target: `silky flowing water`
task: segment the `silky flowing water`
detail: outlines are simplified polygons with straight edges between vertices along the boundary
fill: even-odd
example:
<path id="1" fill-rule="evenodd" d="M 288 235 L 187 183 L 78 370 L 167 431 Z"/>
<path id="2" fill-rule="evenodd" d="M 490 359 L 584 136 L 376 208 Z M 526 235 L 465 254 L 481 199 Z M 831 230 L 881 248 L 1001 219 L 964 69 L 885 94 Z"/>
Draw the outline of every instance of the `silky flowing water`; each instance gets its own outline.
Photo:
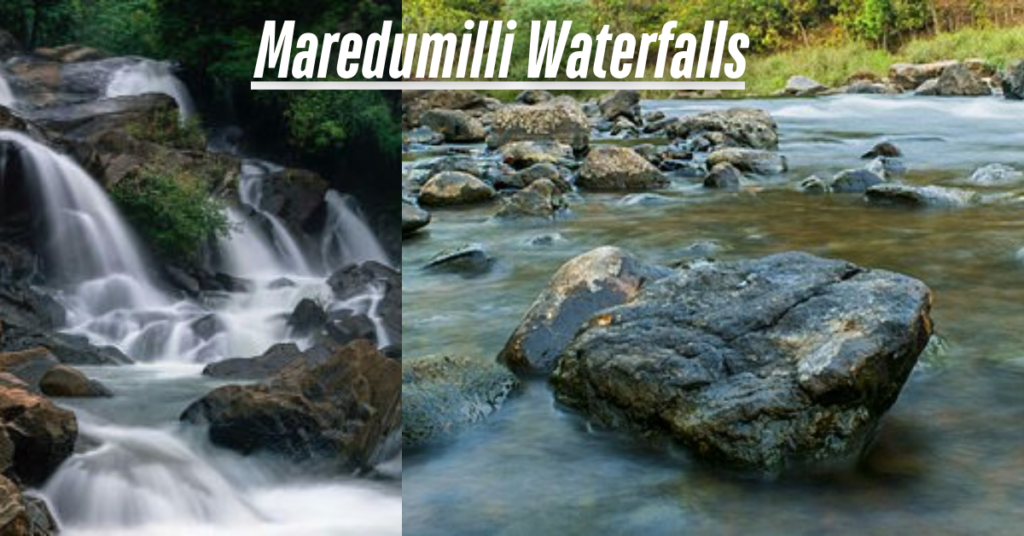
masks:
<path id="1" fill-rule="evenodd" d="M 217 269 L 246 281 L 239 290 L 206 294 L 200 299 L 183 297 L 158 281 L 150 254 L 100 186 L 70 158 L 20 133 L 0 130 L 0 140 L 19 153 L 33 204 L 44 222 L 43 255 L 46 260 L 46 289 L 68 310 L 64 332 L 87 336 L 94 344 L 115 346 L 140 364 L 116 367 L 80 367 L 83 371 L 107 385 L 116 396 L 105 400 L 58 400 L 77 413 L 80 435 L 77 449 L 40 490 L 64 530 L 70 536 L 163 535 L 306 535 L 317 536 L 398 534 L 401 530 L 401 455 L 379 469 L 390 477 L 376 481 L 306 474 L 270 457 L 245 457 L 211 446 L 202 429 L 179 424 L 178 416 L 190 404 L 220 384 L 200 375 L 204 364 L 230 357 L 259 355 L 275 342 L 292 341 L 307 347 L 311 342 L 292 337 L 286 323 L 291 312 L 303 297 L 330 303 L 329 274 L 344 264 L 372 259 L 391 264 L 375 236 L 363 221 L 356 201 L 331 190 L 325 198 L 325 227 L 315 236 L 296 236 L 263 206 L 259 188 L 275 164 L 248 159 L 241 168 L 238 205 L 231 208 L 232 232 L 216 245 Z M 192 112 L 187 88 L 161 63 L 138 59 L 112 73 L 106 93 L 109 97 L 159 91 L 175 97 L 186 117 Z M 374 290 L 328 307 L 365 314 L 378 325 L 380 346 L 389 344 L 376 309 L 382 293 Z"/>
<path id="2" fill-rule="evenodd" d="M 813 173 L 826 178 L 839 170 L 864 166 L 859 156 L 877 142 L 889 139 L 903 150 L 909 183 L 956 185 L 980 166 L 998 162 L 1024 170 L 1024 104 L 994 99 L 842 96 L 810 100 L 644 102 L 644 107 L 676 116 L 740 104 L 768 109 L 779 124 L 781 150 L 792 168 L 782 181 L 737 193 L 706 191 L 692 179 L 673 177 L 673 186 L 659 198 L 585 194 L 573 204 L 571 216 L 555 223 L 525 224 L 492 222 L 493 207 L 437 212 L 426 231 L 403 242 L 403 332 L 407 358 L 435 353 L 464 354 L 491 361 L 555 270 L 567 259 L 601 245 L 619 245 L 651 261 L 668 262 L 697 258 L 738 259 L 794 249 L 909 274 L 925 281 L 935 293 L 933 316 L 941 342 L 925 355 L 883 423 L 877 447 L 859 467 L 826 475 L 791 475 L 771 481 L 709 469 L 678 447 L 646 443 L 629 435 L 591 427 L 584 418 L 556 406 L 546 381 L 531 381 L 492 418 L 449 443 L 412 455 L 404 474 L 404 517 L 407 534 L 814 534 L 835 530 L 865 534 L 1016 534 L 1024 518 L 1024 340 L 1024 207 L 1017 205 L 944 210 L 868 206 L 861 196 L 816 196 L 796 192 L 796 183 Z M 482 243 L 498 261 L 491 273 L 470 279 L 418 270 L 437 251 L 466 241 Z"/>

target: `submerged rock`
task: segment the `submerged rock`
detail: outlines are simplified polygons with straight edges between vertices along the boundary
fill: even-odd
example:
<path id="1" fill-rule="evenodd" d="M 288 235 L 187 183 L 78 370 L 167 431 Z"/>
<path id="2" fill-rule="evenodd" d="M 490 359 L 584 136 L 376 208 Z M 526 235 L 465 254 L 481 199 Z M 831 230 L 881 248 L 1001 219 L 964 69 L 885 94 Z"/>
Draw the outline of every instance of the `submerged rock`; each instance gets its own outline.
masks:
<path id="1" fill-rule="evenodd" d="M 369 341 L 357 341 L 340 349 L 321 364 L 294 364 L 269 380 L 257 385 L 220 387 L 189 406 L 180 418 L 187 423 L 208 425 L 210 439 L 214 444 L 246 454 L 265 452 L 276 454 L 292 461 L 339 470 L 367 470 L 394 454 L 382 451 L 401 427 L 401 391 L 398 362 L 381 354 Z"/>
<path id="2" fill-rule="evenodd" d="M 983 187 L 1001 187 L 1016 186 L 1024 181 L 1024 173 L 1013 168 L 1002 164 L 991 164 L 975 170 L 966 182 L 971 185 Z"/>
<path id="3" fill-rule="evenodd" d="M 512 105 L 504 107 L 493 114 L 491 131 L 487 138 L 487 145 L 492 149 L 501 147 L 508 143 L 520 141 L 555 141 L 569 145 L 576 151 L 583 151 L 589 144 L 590 126 L 586 116 L 582 111 L 578 103 L 567 97 L 560 97 L 551 101 L 531 106 L 521 105 Z"/>
<path id="4" fill-rule="evenodd" d="M 483 420 L 498 410 L 519 385 L 515 376 L 497 363 L 462 357 L 432 356 L 402 362 L 402 427 L 404 447 L 413 448 L 444 440 L 460 430 Z"/>
<path id="5" fill-rule="evenodd" d="M 591 150 L 581 168 L 576 184 L 579 188 L 597 191 L 639 191 L 666 187 L 670 182 L 661 172 L 633 150 L 627 148 L 611 146 L 602 146 Z"/>
<path id="6" fill-rule="evenodd" d="M 434 255 L 423 268 L 428 271 L 459 274 L 465 276 L 474 276 L 481 275 L 489 271 L 495 261 L 481 244 L 464 244 L 453 248 L 441 251 Z"/>
<path id="7" fill-rule="evenodd" d="M 887 204 L 917 207 L 950 208 L 961 208 L 978 201 L 979 197 L 977 193 L 966 190 L 933 186 L 918 186 L 906 184 L 890 184 L 874 185 L 866 190 L 866 197 L 870 202 L 878 204 Z"/>
<path id="8" fill-rule="evenodd" d="M 870 171 L 863 169 L 855 169 L 842 171 L 834 176 L 829 185 L 830 192 L 839 193 L 865 193 L 869 187 L 885 183 L 884 179 L 878 175 Z"/>
<path id="9" fill-rule="evenodd" d="M 771 151 L 737 148 L 724 148 L 713 151 L 707 158 L 706 164 L 710 169 L 721 163 L 728 163 L 741 171 L 763 176 L 769 176 L 782 174 L 788 170 L 786 158 L 778 153 Z"/>
<path id="10" fill-rule="evenodd" d="M 706 460 L 775 473 L 793 465 L 830 463 L 859 456 L 871 440 L 879 418 L 893 404 L 931 334 L 930 292 L 922 282 L 905 276 L 796 252 L 747 261 L 699 264 L 648 285 L 627 304 L 602 311 L 587 321 L 563 354 L 552 379 L 558 400 L 612 426 L 622 426 L 648 433 L 664 434 L 685 444 Z"/>
<path id="11" fill-rule="evenodd" d="M 727 162 L 722 162 L 713 166 L 704 180 L 703 185 L 706 188 L 728 190 L 732 191 L 740 189 L 743 178 L 743 174 L 737 167 Z"/>
<path id="12" fill-rule="evenodd" d="M 626 302 L 638 293 L 644 285 L 666 275 L 669 270 L 644 264 L 627 251 L 613 247 L 601 247 L 574 258 L 564 264 L 553 276 L 545 289 L 531 306 L 499 355 L 497 360 L 515 371 L 547 373 L 554 369 L 558 358 L 582 323 L 599 310 Z"/>
<path id="13" fill-rule="evenodd" d="M 756 149 L 775 149 L 778 145 L 777 126 L 769 113 L 763 110 L 748 108 L 733 108 L 725 110 L 707 112 L 678 119 L 665 128 L 670 137 L 687 139 L 710 133 L 719 134 L 734 146 Z"/>
<path id="14" fill-rule="evenodd" d="M 495 197 L 496 193 L 492 187 L 479 179 L 466 173 L 455 171 L 447 171 L 433 176 L 424 184 L 419 194 L 419 203 L 426 206 L 451 206 L 475 204 L 489 201 Z"/>

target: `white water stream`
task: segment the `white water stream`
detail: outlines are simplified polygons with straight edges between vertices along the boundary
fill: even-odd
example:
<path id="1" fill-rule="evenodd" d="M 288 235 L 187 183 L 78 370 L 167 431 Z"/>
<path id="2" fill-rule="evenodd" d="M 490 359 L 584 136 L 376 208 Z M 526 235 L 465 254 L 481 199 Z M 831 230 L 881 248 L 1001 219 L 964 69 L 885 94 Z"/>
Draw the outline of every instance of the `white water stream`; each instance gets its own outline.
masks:
<path id="1" fill-rule="evenodd" d="M 68 535 L 204 535 L 287 535 L 398 534 L 402 531 L 400 491 L 351 481 L 328 480 L 302 481 L 285 471 L 268 470 L 266 464 L 211 447 L 200 432 L 177 424 L 177 414 L 216 385 L 200 376 L 201 364 L 230 357 L 258 355 L 275 343 L 288 340 L 287 317 L 301 299 L 308 297 L 330 302 L 326 277 L 344 263 L 388 259 L 351 201 L 331 191 L 326 199 L 327 228 L 307 245 L 261 206 L 260 185 L 274 165 L 255 161 L 245 163 L 240 180 L 239 207 L 230 209 L 233 232 L 219 243 L 222 271 L 246 281 L 245 288 L 201 300 L 180 297 L 159 283 L 145 249 L 99 185 L 71 159 L 19 133 L 0 130 L 0 143 L 12 144 L 19 150 L 26 177 L 44 217 L 47 280 L 68 312 L 66 332 L 87 336 L 93 343 L 116 346 L 143 365 L 90 369 L 89 374 L 104 381 L 117 395 L 107 400 L 73 402 L 86 450 L 70 458 L 42 489 Z M 167 93 L 177 100 L 185 118 L 193 111 L 185 86 L 156 62 L 142 62 L 114 74 L 107 96 L 153 92 Z M 330 306 L 366 314 L 377 324 L 381 347 L 390 343 L 375 311 L 381 294 L 372 288 L 368 294 Z"/>

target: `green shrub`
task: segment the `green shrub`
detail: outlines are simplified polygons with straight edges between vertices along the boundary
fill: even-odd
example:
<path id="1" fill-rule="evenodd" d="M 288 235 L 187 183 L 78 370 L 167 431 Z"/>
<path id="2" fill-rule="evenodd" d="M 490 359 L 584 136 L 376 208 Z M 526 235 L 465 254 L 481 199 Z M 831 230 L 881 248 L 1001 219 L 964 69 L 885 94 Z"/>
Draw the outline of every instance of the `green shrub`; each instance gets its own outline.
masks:
<path id="1" fill-rule="evenodd" d="M 125 128 L 128 134 L 139 139 L 178 149 L 189 150 L 201 150 L 205 148 L 206 141 L 204 132 L 200 121 L 196 118 L 192 118 L 182 121 L 176 109 L 168 108 L 154 113 L 145 120 L 130 124 Z"/>
<path id="2" fill-rule="evenodd" d="M 125 215 L 148 243 L 159 253 L 168 258 L 194 260 L 204 242 L 209 238 L 223 236 L 230 232 L 230 224 L 221 201 L 209 195 L 203 181 L 188 172 L 150 165 L 125 176 L 111 188 L 110 194 Z"/>
<path id="3" fill-rule="evenodd" d="M 401 149 L 401 131 L 399 119 L 381 93 L 373 91 L 314 91 L 289 94 L 285 115 L 290 144 L 306 152 L 315 154 L 336 151 L 347 148 L 352 141 L 360 140 L 373 146 L 379 151 L 397 159 Z"/>

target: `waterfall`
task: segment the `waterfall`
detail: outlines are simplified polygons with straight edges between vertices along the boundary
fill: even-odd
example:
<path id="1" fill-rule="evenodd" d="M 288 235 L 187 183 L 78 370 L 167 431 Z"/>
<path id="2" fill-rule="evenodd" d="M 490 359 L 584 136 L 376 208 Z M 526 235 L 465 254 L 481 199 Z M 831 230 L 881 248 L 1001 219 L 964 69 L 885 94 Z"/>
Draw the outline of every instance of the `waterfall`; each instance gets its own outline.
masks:
<path id="1" fill-rule="evenodd" d="M 1 72 L 0 74 L 0 106 L 9 107 L 13 107 L 15 101 L 13 93 L 8 83 Z"/>
<path id="2" fill-rule="evenodd" d="M 331 190 L 326 193 L 325 200 L 328 214 L 321 243 L 321 256 L 328 272 L 347 263 L 359 263 L 372 260 L 386 265 L 390 264 L 388 256 L 375 235 L 366 223 L 354 198 Z"/>
<path id="3" fill-rule="evenodd" d="M 276 250 L 276 257 L 285 264 L 285 268 L 295 274 L 302 275 L 309 275 L 313 273 L 305 253 L 296 239 L 281 220 L 275 215 L 263 208 L 262 194 L 265 181 L 270 180 L 271 174 L 283 168 L 272 163 L 256 160 L 245 160 L 242 166 L 239 184 L 239 199 L 241 203 L 256 212 L 262 220 L 269 224 L 269 242 Z M 248 222 L 249 230 L 259 234 L 254 222 Z"/>
<path id="4" fill-rule="evenodd" d="M 112 97 L 138 95 L 148 93 L 160 93 L 172 97 L 177 103 L 181 117 L 183 121 L 195 117 L 195 108 L 189 92 L 184 83 L 173 74 L 170 63 L 145 59 L 141 59 L 136 62 L 122 67 L 114 73 L 106 89 L 106 97 Z"/>

